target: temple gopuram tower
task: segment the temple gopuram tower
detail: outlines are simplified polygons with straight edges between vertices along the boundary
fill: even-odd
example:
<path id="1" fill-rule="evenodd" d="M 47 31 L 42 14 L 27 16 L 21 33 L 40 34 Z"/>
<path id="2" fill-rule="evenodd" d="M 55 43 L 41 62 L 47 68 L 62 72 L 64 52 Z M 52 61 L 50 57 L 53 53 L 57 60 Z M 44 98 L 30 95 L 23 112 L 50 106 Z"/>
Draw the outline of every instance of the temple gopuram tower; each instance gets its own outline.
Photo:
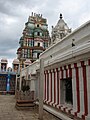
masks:
<path id="1" fill-rule="evenodd" d="M 49 35 L 47 21 L 46 19 L 41 16 L 43 15 L 37 14 L 32 12 L 32 14 L 33 15 L 29 16 L 28 20 L 25 24 L 25 28 L 24 28 L 22 37 L 21 37 L 19 42 L 20 46 L 17 51 L 18 58 L 20 62 L 21 67 L 22 69 L 25 65 L 24 66 L 25 60 L 26 62 L 28 58 L 31 63 L 32 63 L 39 58 L 39 56 L 48 46 L 48 42 L 50 38 Z"/>

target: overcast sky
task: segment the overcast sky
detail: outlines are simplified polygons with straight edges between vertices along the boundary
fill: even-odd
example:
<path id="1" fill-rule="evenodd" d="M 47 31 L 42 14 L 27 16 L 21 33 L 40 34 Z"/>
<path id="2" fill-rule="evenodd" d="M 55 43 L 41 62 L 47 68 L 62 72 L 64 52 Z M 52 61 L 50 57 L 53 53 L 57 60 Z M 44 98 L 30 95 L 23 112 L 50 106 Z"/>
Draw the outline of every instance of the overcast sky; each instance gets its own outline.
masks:
<path id="1" fill-rule="evenodd" d="M 18 47 L 19 47 L 19 40 L 22 35 L 22 32 L 25 26 L 24 26 L 27 21 L 28 18 L 31 13 L 32 12 L 40 14 L 42 14 L 44 18 L 46 18 L 48 22 L 48 29 L 51 30 L 51 25 L 55 26 L 57 22 L 59 19 L 59 14 L 61 13 L 63 14 L 63 18 L 70 28 L 73 30 L 77 28 L 82 24 L 89 20 L 90 20 L 90 0 L 0 0 L 0 60 L 3 58 L 7 58 L 9 62 L 9 66 L 11 66 L 11 61 L 12 63 L 13 59 L 17 58 L 16 52 Z"/>

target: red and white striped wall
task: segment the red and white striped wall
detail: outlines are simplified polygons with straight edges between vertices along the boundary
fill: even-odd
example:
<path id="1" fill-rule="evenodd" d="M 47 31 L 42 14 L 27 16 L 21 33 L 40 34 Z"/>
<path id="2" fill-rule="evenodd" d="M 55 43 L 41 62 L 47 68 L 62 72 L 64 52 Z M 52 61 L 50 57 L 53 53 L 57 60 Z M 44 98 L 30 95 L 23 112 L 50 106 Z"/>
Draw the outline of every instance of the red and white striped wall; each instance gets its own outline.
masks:
<path id="1" fill-rule="evenodd" d="M 87 80 L 87 95 L 88 107 L 88 114 L 85 118 L 87 119 L 85 120 L 89 120 L 90 118 L 90 59 L 88 60 L 86 66 L 87 64 L 86 68 Z"/>
<path id="2" fill-rule="evenodd" d="M 86 61 L 81 61 L 77 63 L 69 64 L 70 65 L 61 66 L 60 68 L 56 68 L 51 70 L 46 70 L 44 73 L 45 77 L 44 84 L 44 101 L 45 103 L 62 110 L 63 111 L 72 114 L 77 117 L 81 118 L 85 120 L 89 120 L 90 118 L 90 60 Z M 71 106 L 66 103 L 65 102 L 64 93 L 65 95 L 63 88 L 62 89 L 63 79 L 65 78 L 69 78 L 67 77 L 71 77 L 72 79 L 73 98 L 73 105 L 71 105 Z"/>

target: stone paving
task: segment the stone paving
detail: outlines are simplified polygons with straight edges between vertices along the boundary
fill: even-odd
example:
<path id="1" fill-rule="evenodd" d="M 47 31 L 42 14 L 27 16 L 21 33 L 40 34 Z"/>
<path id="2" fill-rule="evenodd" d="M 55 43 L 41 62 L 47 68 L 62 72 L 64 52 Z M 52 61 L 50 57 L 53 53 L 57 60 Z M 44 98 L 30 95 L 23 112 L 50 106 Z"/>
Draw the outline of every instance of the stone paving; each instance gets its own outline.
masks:
<path id="1" fill-rule="evenodd" d="M 38 109 L 37 108 L 26 110 L 17 110 L 15 107 L 15 96 L 13 95 L 0 95 L 0 120 L 39 120 L 38 117 Z M 45 111 L 44 110 L 44 115 L 43 120 L 61 120 L 59 119 L 54 116 L 50 114 Z"/>

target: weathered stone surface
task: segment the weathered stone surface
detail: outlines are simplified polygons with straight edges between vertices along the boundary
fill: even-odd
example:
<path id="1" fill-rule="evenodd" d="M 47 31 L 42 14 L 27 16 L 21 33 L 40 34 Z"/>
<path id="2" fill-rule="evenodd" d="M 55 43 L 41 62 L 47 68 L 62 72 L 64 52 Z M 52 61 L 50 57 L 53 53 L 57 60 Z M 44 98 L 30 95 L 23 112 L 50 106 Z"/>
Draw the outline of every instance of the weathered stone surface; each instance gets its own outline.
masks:
<path id="1" fill-rule="evenodd" d="M 38 115 L 39 117 L 38 113 L 38 109 L 37 108 L 28 110 L 17 110 L 15 107 L 15 97 L 12 95 L 0 95 L 0 120 L 38 120 Z M 57 118 L 48 113 L 44 111 L 44 120 L 59 120 Z"/>

